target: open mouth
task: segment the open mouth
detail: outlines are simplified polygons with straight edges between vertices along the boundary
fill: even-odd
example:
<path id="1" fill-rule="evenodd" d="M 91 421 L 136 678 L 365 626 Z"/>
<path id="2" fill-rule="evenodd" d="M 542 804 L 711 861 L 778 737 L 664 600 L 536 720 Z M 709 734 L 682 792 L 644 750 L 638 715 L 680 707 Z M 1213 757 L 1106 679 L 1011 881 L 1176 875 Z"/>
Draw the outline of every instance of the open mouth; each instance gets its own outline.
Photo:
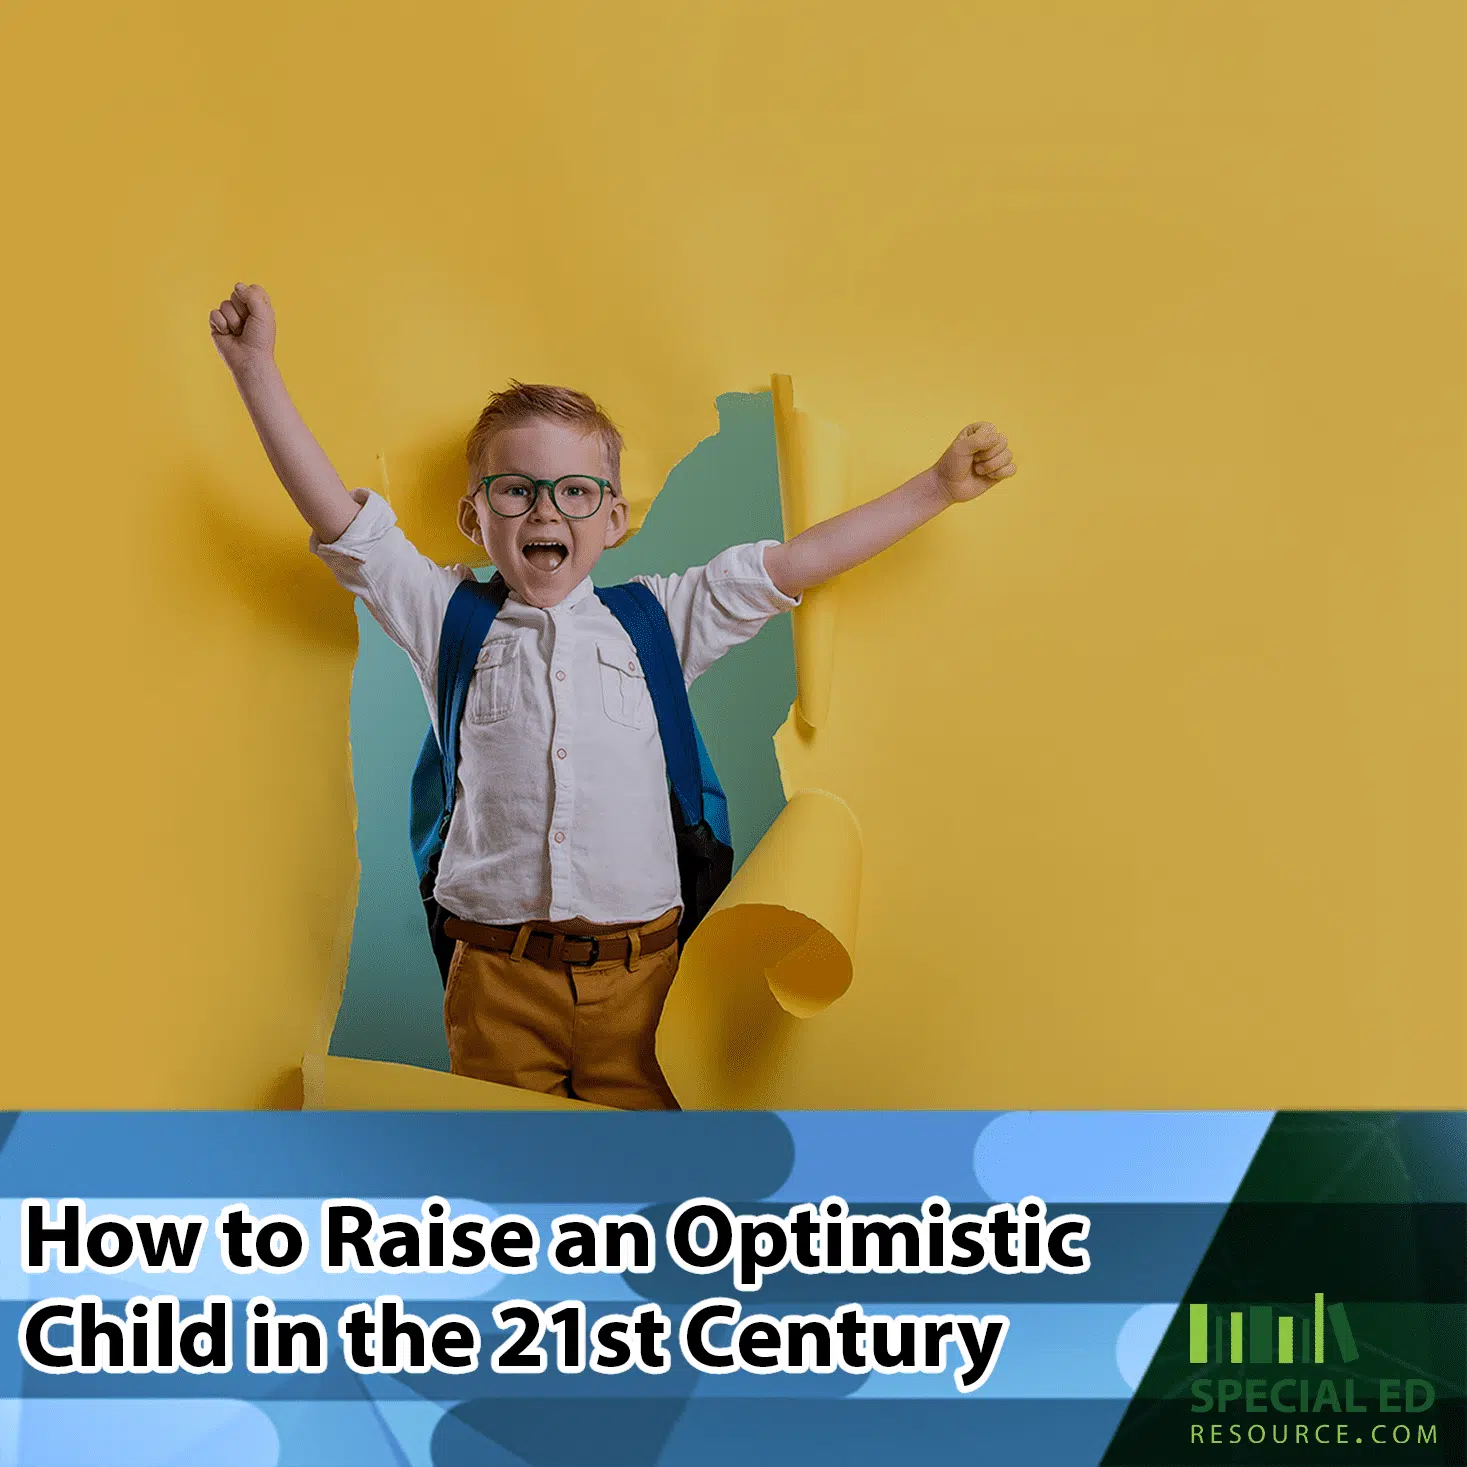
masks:
<path id="1" fill-rule="evenodd" d="M 540 571 L 552 573 L 562 565 L 568 557 L 568 547 L 556 540 L 537 540 L 526 543 L 522 548 L 522 554 L 529 565 Z"/>

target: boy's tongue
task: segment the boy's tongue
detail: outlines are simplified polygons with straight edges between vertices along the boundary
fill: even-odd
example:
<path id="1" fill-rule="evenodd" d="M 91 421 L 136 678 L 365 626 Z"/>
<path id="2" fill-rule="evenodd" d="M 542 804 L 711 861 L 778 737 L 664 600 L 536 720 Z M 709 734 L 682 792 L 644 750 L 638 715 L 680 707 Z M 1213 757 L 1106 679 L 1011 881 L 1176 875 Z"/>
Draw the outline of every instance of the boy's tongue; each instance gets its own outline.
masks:
<path id="1" fill-rule="evenodd" d="M 566 550 L 560 545 L 543 545 L 531 544 L 524 549 L 524 558 L 534 568 L 543 572 L 553 572 L 562 564 L 566 557 Z"/>

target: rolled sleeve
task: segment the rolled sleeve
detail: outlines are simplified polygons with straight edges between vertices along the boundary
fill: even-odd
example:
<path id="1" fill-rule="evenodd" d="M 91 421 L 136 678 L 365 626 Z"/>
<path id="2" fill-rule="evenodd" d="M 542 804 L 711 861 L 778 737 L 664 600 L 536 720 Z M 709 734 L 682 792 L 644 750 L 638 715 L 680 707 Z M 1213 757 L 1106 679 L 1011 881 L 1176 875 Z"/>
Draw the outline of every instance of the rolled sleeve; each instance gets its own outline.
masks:
<path id="1" fill-rule="evenodd" d="M 775 585 L 765 568 L 764 551 L 780 543 L 772 539 L 732 547 L 716 556 L 706 567 L 711 593 L 731 614 L 765 620 L 780 612 L 793 609 L 800 604 L 800 597 L 789 597 Z"/>
<path id="2" fill-rule="evenodd" d="M 466 566 L 442 567 L 416 550 L 397 525 L 395 514 L 384 498 L 366 488 L 350 491 L 361 508 L 345 531 L 335 541 L 323 543 L 312 533 L 309 549 L 325 563 L 342 587 L 361 599 L 387 635 L 407 652 L 424 683 L 432 683 L 444 610 L 459 582 L 473 574 Z"/>
<path id="3" fill-rule="evenodd" d="M 764 566 L 764 551 L 778 541 L 767 540 L 730 547 L 705 564 L 678 575 L 635 577 L 650 587 L 667 613 L 688 685 L 720 656 L 755 635 L 771 617 L 800 605 L 800 598 L 787 596 L 773 582 Z"/>
<path id="4" fill-rule="evenodd" d="M 351 567 L 365 562 L 373 549 L 396 524 L 396 515 L 384 498 L 368 489 L 360 488 L 348 492 L 360 507 L 348 528 L 333 542 L 322 542 L 315 532 L 310 534 L 309 549 L 331 567 L 334 573 L 351 573 Z"/>

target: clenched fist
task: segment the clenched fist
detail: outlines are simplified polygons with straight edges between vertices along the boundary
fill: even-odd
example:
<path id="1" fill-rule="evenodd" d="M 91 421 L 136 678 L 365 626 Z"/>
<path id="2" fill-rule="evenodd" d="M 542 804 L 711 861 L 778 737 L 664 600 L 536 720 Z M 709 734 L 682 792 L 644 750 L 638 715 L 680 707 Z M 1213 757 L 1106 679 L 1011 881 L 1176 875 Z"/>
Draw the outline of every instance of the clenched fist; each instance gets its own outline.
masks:
<path id="1" fill-rule="evenodd" d="M 275 316 L 268 296 L 261 286 L 237 284 L 230 297 L 209 313 L 213 344 L 233 374 L 254 360 L 272 360 L 276 333 Z"/>
<path id="2" fill-rule="evenodd" d="M 1012 475 L 1017 471 L 1005 438 L 992 423 L 978 422 L 964 428 L 934 467 L 934 471 L 945 492 L 954 503 L 976 498 L 1001 479 Z"/>

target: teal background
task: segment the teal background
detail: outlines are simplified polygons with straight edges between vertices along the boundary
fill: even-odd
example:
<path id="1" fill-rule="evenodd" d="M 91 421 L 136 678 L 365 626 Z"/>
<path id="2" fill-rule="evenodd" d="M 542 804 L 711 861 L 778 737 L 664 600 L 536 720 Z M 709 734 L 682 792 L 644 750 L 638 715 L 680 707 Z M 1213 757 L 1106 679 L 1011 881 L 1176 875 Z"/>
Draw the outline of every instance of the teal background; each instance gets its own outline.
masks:
<path id="1" fill-rule="evenodd" d="M 331 1043 L 332 1054 L 448 1069 L 442 1025 L 442 984 L 430 949 L 408 842 L 408 781 L 428 726 L 427 707 L 411 665 L 358 603 L 360 648 L 353 678 L 350 739 L 358 815 L 357 839 L 361 879 L 345 993 Z M 783 538 L 771 398 L 768 393 L 730 393 L 718 397 L 719 429 L 676 466 L 639 532 L 626 545 L 603 555 L 593 579 L 602 586 L 645 573 L 669 574 L 703 563 L 732 543 Z M 771 738 L 794 699 L 795 679 L 789 618 L 780 616 L 702 675 L 690 692 L 694 713 L 729 800 L 736 865 L 752 849 L 782 808 L 783 797 Z"/>

